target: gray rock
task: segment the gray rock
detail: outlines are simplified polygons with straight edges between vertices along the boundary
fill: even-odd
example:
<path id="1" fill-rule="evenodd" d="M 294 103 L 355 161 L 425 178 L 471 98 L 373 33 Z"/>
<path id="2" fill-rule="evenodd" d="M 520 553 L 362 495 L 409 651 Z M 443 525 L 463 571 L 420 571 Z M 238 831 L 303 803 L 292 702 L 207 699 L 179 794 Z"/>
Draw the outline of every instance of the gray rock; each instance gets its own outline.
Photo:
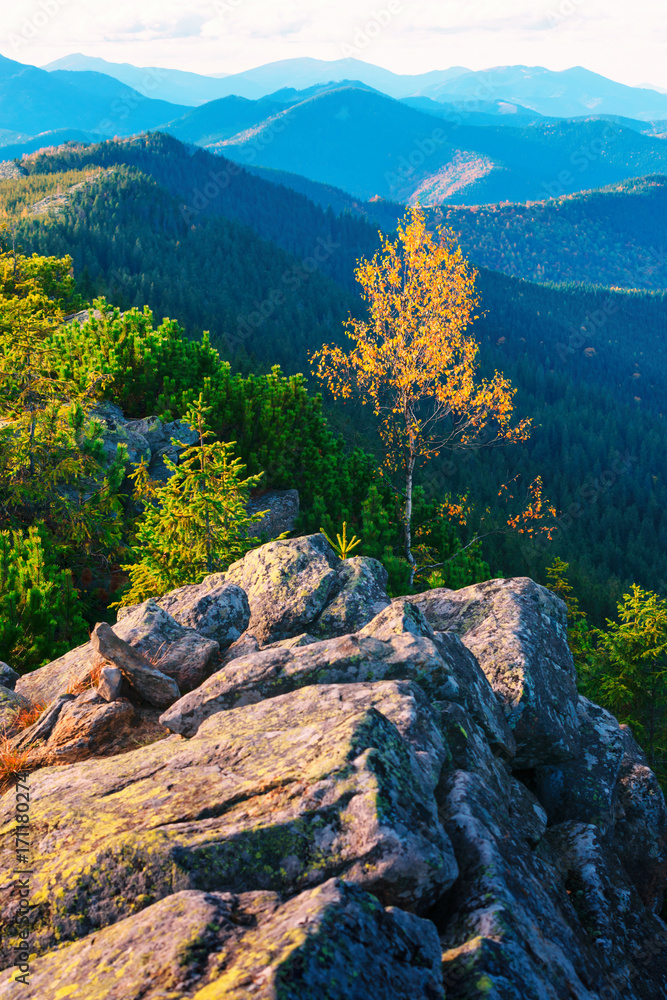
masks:
<path id="1" fill-rule="evenodd" d="M 260 495 L 249 500 L 246 509 L 249 514 L 253 514 L 268 511 L 262 519 L 251 527 L 248 536 L 258 538 L 265 536 L 270 540 L 285 532 L 290 532 L 294 530 L 299 513 L 300 505 L 299 492 L 295 489 L 288 490 L 269 490 Z"/>
<path id="2" fill-rule="evenodd" d="M 112 702 L 118 699 L 121 695 L 122 683 L 123 678 L 120 669 L 116 667 L 106 666 L 100 670 L 100 677 L 97 690 L 101 698 L 108 702 Z"/>
<path id="3" fill-rule="evenodd" d="M 100 426 L 104 450 L 108 463 L 115 459 L 119 445 L 124 445 L 127 450 L 128 462 L 132 464 L 137 464 L 142 461 L 148 464 L 151 459 L 151 449 L 145 437 L 140 433 L 128 425 L 119 407 L 114 404 L 104 402 L 96 405 L 88 414 L 88 418 L 95 421 Z"/>
<path id="4" fill-rule="evenodd" d="M 219 650 L 219 643 L 192 628 L 187 628 L 152 598 L 134 607 L 113 627 L 113 632 L 149 660 L 152 665 L 162 673 L 174 679 L 182 691 L 194 689 L 208 676 L 215 665 Z M 222 629 L 221 620 L 225 605 L 219 606 L 214 598 L 208 600 L 205 589 L 198 599 L 191 594 L 181 595 L 183 616 L 196 620 L 200 612 L 205 626 L 214 627 L 217 622 Z M 240 601 L 236 588 L 229 596 L 227 608 L 235 608 Z M 179 605 L 179 597 L 174 600 Z M 234 631 L 233 623 L 229 628 Z"/>
<path id="5" fill-rule="evenodd" d="M 516 740 L 517 752 L 512 766 L 520 770 L 562 762 L 577 757 L 580 745 L 576 673 L 567 642 L 567 619 L 565 604 L 549 591 L 530 580 L 520 578 L 511 580 L 493 580 L 457 591 L 436 589 L 412 598 L 435 630 L 455 632 L 475 657 L 504 706 L 507 720 Z"/>
<path id="6" fill-rule="evenodd" d="M 381 563 L 371 558 L 359 556 L 346 559 L 342 563 L 338 572 L 338 591 L 310 627 L 312 634 L 318 637 L 327 638 L 349 634 L 362 628 L 390 603 L 386 593 L 388 575 Z"/>
<path id="7" fill-rule="evenodd" d="M 557 835 L 566 824 L 548 829 L 534 850 L 524 822 L 518 823 L 511 804 L 499 797 L 480 775 L 457 771 L 444 773 L 437 791 L 441 818 L 453 844 L 461 874 L 453 888 L 430 915 L 440 930 L 443 953 L 443 979 L 448 1000 L 460 1000 L 477 995 L 478 984 L 484 983 L 484 996 L 557 1000 L 568 997 L 578 1000 L 636 1000 L 664 996 L 667 989 L 667 941 L 664 925 L 644 907 L 616 858 L 602 849 L 585 857 Z M 622 942 L 622 948 L 610 954 L 604 942 L 605 924 L 593 918 L 593 911 L 580 903 L 586 892 L 581 876 L 604 885 L 602 905 L 607 912 L 606 926 L 613 920 L 615 941 Z M 649 954 L 646 967 L 641 954 Z M 587 863 L 598 871 L 586 870 Z M 644 951 L 651 941 L 651 953 Z M 518 804 L 519 817 L 524 807 Z"/>
<path id="8" fill-rule="evenodd" d="M 251 551 L 242 559 L 231 565 L 226 574 L 226 582 L 241 587 L 248 596 L 251 614 L 248 630 L 262 645 L 294 636 L 306 631 L 340 589 L 339 571 L 342 563 L 322 534 L 289 540 L 274 541 Z"/>
<path id="9" fill-rule="evenodd" d="M 143 700 L 158 708 L 168 707 L 180 698 L 180 692 L 177 683 L 170 677 L 158 670 L 136 649 L 117 636 L 107 623 L 97 623 L 92 636 L 92 646 L 101 658 L 116 666 L 131 686 Z"/>
<path id="10" fill-rule="evenodd" d="M 74 695 L 65 694 L 58 697 L 47 707 L 33 724 L 22 731 L 13 741 L 14 746 L 19 750 L 23 750 L 34 744 L 48 740 L 62 710 L 66 704 L 74 700 Z"/>
<path id="11" fill-rule="evenodd" d="M 613 830 L 613 847 L 645 905 L 654 912 L 660 912 L 663 904 L 667 874 L 667 810 L 663 792 L 643 753 L 633 738 L 628 726 L 621 726 L 625 751 L 619 771 Z"/>
<path id="12" fill-rule="evenodd" d="M 514 735 L 506 719 L 502 703 L 498 698 L 476 659 L 455 633 L 435 632 L 435 640 L 439 653 L 451 672 L 456 677 L 460 694 L 451 699 L 463 704 L 472 717 L 481 727 L 493 751 L 509 761 L 516 755 L 516 744 Z"/>
<path id="13" fill-rule="evenodd" d="M 180 624 L 216 642 L 221 650 L 227 649 L 246 631 L 250 620 L 250 610 L 246 594 L 240 587 L 227 583 L 224 574 L 212 574 L 204 579 L 201 583 L 183 587 L 168 593 L 156 601 L 159 607 L 163 608 Z"/>
<path id="14" fill-rule="evenodd" d="M 289 984 L 290 994 L 309 1000 L 369 1000 L 398 1000 L 434 1000 L 442 995 L 441 954 L 435 925 L 395 907 L 383 908 L 373 896 L 356 886 L 334 878 L 283 903 L 275 893 L 259 892 L 239 894 L 186 890 L 178 892 L 113 925 L 31 962 L 29 985 L 21 990 L 25 1000 L 58 1000 L 59 995 L 76 997 L 83 982 L 103 1000 L 165 1000 L 164 983 L 168 983 L 171 996 L 203 996 L 208 983 L 208 996 L 224 997 L 228 1000 L 272 1000 Z M 0 978 L 0 998 L 13 998 L 16 988 L 10 970 Z M 298 942 L 294 937 L 295 926 L 302 930 Z"/>
<path id="15" fill-rule="evenodd" d="M 29 708 L 30 702 L 24 697 L 10 688 L 0 685 L 0 735 L 10 729 L 18 712 L 23 708 Z"/>
<path id="16" fill-rule="evenodd" d="M 255 653 L 260 650 L 260 644 L 254 636 L 246 632 L 226 650 L 220 654 L 218 670 L 228 663 L 235 659 Z M 281 645 L 282 641 L 276 644 Z M 271 648 L 271 646 L 267 646 L 266 648 Z"/>
<path id="17" fill-rule="evenodd" d="M 434 631 L 419 608 L 407 598 L 401 597 L 392 601 L 359 630 L 361 635 L 367 635 L 384 640 L 388 640 L 394 635 L 400 635 L 406 633 L 424 637 L 435 641 L 436 637 Z"/>
<path id="18" fill-rule="evenodd" d="M 436 775 L 432 768 L 444 749 L 434 721 L 412 719 L 421 702 L 421 692 L 390 684 L 315 686 L 209 718 L 189 742 L 173 737 L 116 757 L 43 770 L 31 778 L 31 846 L 40 863 L 32 882 L 33 950 L 36 955 L 122 919 L 151 903 L 182 889 L 229 892 L 266 890 L 294 895 L 337 875 L 373 893 L 383 906 L 395 906 L 422 914 L 453 884 L 459 874 L 451 846 L 438 819 L 433 790 Z M 19 900 L 15 893 L 10 859 L 15 861 L 14 795 L 0 799 L 0 873 L 0 919 L 4 931 L 15 920 Z M 397 715 L 396 725 L 376 705 Z M 420 761 L 408 740 L 414 738 Z M 429 746 L 429 731 L 438 743 Z M 397 725 L 407 726 L 404 738 Z"/>
<path id="19" fill-rule="evenodd" d="M 536 768 L 533 777 L 535 792 L 546 810 L 551 825 L 571 821 L 596 825 L 603 835 L 611 834 L 614 822 L 620 769 L 625 752 L 622 732 L 616 719 L 608 712 L 581 696 L 578 701 L 581 747 L 580 752 L 576 759 L 560 764 Z"/>
<path id="20" fill-rule="evenodd" d="M 570 821 L 596 827 L 605 844 L 615 850 L 645 904 L 652 910 L 659 911 L 662 905 L 667 869 L 667 810 L 663 793 L 644 755 L 626 726 L 622 727 L 610 713 L 581 696 L 579 702 L 582 744 L 580 755 L 575 761 L 536 769 L 532 778 L 537 796 L 544 806 L 552 825 Z"/>
<path id="21" fill-rule="evenodd" d="M 193 735 L 204 720 L 215 713 L 276 696 L 310 684 L 335 684 L 388 679 L 413 679 L 431 694 L 441 699 L 461 696 L 455 678 L 442 659 L 435 642 L 407 633 L 393 636 L 387 643 L 370 636 L 352 635 L 291 648 L 272 648 L 234 659 L 195 690 L 184 696 L 160 717 L 160 722 L 171 731 L 187 736 Z"/>
<path id="22" fill-rule="evenodd" d="M 308 633 L 301 633 L 303 634 L 287 639 L 278 641 L 261 647 L 263 651 L 269 649 L 291 649 L 313 644 L 320 641 Z M 254 649 L 249 642 L 247 646 L 239 644 L 237 648 L 240 652 L 243 648 L 244 652 L 239 655 L 248 655 L 248 653 L 259 651 L 259 644 L 255 642 Z"/>
<path id="23" fill-rule="evenodd" d="M 584 932 L 585 936 L 610 971 L 608 993 L 599 992 L 601 996 L 655 998 L 667 995 L 667 937 L 664 923 L 643 907 L 642 903 L 618 858 L 604 842 L 595 826 L 568 821 L 550 828 L 545 837 L 551 850 L 550 857 L 553 868 L 559 872 L 577 922 Z"/>
<path id="24" fill-rule="evenodd" d="M 511 773 L 507 763 L 492 752 L 484 732 L 462 705 L 450 702 L 441 702 L 436 704 L 441 731 L 452 756 L 454 768 L 480 776 L 484 782 L 503 803 L 508 804 L 511 797 Z"/>
<path id="25" fill-rule="evenodd" d="M 362 627 L 390 602 L 385 593 L 386 571 L 377 561 L 363 557 L 340 560 L 322 533 L 300 538 L 274 541 L 253 550 L 241 560 L 231 566 L 225 576 L 226 583 L 235 583 L 247 593 L 251 612 L 248 630 L 264 646 L 308 632 L 319 638 L 329 638 L 350 633 Z"/>
<path id="26" fill-rule="evenodd" d="M 3 687 L 13 691 L 15 688 L 16 683 L 19 679 L 20 675 L 4 662 L 0 661 L 0 685 Z"/>

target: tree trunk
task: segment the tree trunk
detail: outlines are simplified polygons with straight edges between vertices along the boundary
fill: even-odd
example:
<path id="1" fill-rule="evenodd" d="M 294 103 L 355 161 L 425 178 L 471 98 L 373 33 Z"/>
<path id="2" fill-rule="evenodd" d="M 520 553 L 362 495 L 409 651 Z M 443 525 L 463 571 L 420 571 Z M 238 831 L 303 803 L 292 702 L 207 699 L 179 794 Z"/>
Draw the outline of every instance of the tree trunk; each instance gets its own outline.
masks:
<path id="1" fill-rule="evenodd" d="M 649 760 L 651 768 L 655 769 L 655 753 L 654 749 L 655 731 L 655 691 L 650 691 L 650 725 L 649 748 Z"/>
<path id="2" fill-rule="evenodd" d="M 416 568 L 414 556 L 411 549 L 412 541 L 411 527 L 412 509 L 413 479 L 415 459 L 411 453 L 408 462 L 406 476 L 405 528 L 405 553 L 407 560 L 410 565 L 410 587 L 412 590 Z"/>

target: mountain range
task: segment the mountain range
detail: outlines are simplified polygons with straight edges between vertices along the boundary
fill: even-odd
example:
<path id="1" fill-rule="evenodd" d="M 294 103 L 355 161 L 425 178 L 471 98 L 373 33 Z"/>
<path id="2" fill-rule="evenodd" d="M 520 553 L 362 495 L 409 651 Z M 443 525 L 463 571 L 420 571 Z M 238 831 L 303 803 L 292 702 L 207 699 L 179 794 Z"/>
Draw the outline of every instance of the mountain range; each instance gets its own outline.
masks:
<path id="1" fill-rule="evenodd" d="M 181 104 L 194 105 L 231 95 L 257 100 L 284 88 L 303 90 L 322 83 L 355 80 L 394 98 L 425 97 L 443 103 L 465 102 L 468 112 L 482 102 L 498 102 L 520 105 L 533 112 L 559 118 L 595 114 L 621 115 L 642 120 L 667 119 L 667 95 L 664 91 L 625 86 L 579 66 L 556 72 L 543 67 L 499 66 L 479 71 L 456 67 L 413 75 L 401 75 L 354 58 L 329 61 L 306 58 L 294 58 L 270 63 L 239 73 L 210 77 L 168 69 L 134 67 L 128 64 L 117 64 L 75 53 L 48 64 L 46 70 L 95 71 L 112 77 L 148 96 Z"/>
<path id="2" fill-rule="evenodd" d="M 610 184 L 638 175 L 667 172 L 667 144 L 660 138 L 643 135 L 634 128 L 595 117 L 565 121 L 540 118 L 520 128 L 469 124 L 465 117 L 441 118 L 353 83 L 324 91 L 286 105 L 268 97 L 256 102 L 230 97 L 193 109 L 163 129 L 183 141 L 198 144 L 247 166 L 263 167 L 294 174 L 342 189 L 360 199 L 379 197 L 404 203 L 418 200 L 425 205 L 536 200 Z"/>
<path id="3" fill-rule="evenodd" d="M 98 70 L 102 63 L 73 57 L 50 66 L 49 72 L 0 57 L 0 143 L 6 160 L 69 141 L 87 142 L 159 130 L 255 169 L 271 169 L 342 190 L 357 200 L 382 199 L 405 204 L 418 200 L 426 206 L 536 200 L 614 184 L 639 176 L 667 172 L 667 127 L 663 119 L 628 118 L 627 113 L 667 115 L 667 96 L 651 91 L 625 87 L 578 68 L 558 74 L 510 66 L 479 75 L 460 68 L 407 78 L 350 58 L 331 63 L 314 60 L 289 60 L 220 79 L 138 70 L 121 65 L 124 82 Z M 238 92 L 192 107 L 205 91 L 191 89 L 187 105 L 164 101 L 160 95 L 175 96 L 207 79 L 214 87 L 249 93 L 271 92 L 253 99 Z M 589 114 L 567 120 L 542 114 L 554 107 L 555 95 L 568 113 L 588 108 Z M 348 74 L 341 82 L 322 82 L 322 76 Z"/>

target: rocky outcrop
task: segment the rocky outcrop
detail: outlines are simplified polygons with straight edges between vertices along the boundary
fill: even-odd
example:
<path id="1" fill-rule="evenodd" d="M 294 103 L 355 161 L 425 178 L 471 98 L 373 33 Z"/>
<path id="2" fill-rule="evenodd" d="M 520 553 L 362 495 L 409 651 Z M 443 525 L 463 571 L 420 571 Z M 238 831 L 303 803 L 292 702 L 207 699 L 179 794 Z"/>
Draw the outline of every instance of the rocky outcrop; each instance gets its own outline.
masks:
<path id="1" fill-rule="evenodd" d="M 289 648 L 273 647 L 234 660 L 194 691 L 177 702 L 161 716 L 161 721 L 169 730 L 188 736 L 194 735 L 203 721 L 215 713 L 289 692 L 309 684 L 351 683 L 410 677 L 438 699 L 460 695 L 455 678 L 440 656 L 437 647 L 431 640 L 406 634 L 393 636 L 388 643 L 368 636 L 354 635 Z"/>
<path id="2" fill-rule="evenodd" d="M 280 534 L 293 531 L 296 525 L 300 507 L 300 500 L 298 491 L 294 489 L 288 490 L 268 490 L 250 499 L 247 505 L 249 515 L 266 512 L 261 520 L 252 525 L 249 533 L 249 537 L 277 538 Z"/>
<path id="3" fill-rule="evenodd" d="M 16 686 L 61 693 L 14 743 L 46 766 L 30 775 L 31 835 L 34 854 L 30 985 L 24 995 L 42 1000 L 140 998 L 335 1000 L 441 1000 L 654 1000 L 667 995 L 667 927 L 659 916 L 667 870 L 667 811 L 661 789 L 628 728 L 576 692 L 561 601 L 528 579 L 492 581 L 457 592 L 440 590 L 388 602 L 383 574 L 370 559 L 340 560 L 321 535 L 263 545 L 223 574 L 130 610 L 113 629 L 102 628 L 106 654 L 184 676 L 190 672 L 193 687 L 158 717 L 132 686 L 132 671 L 102 666 L 84 646 Z M 0 802 L 0 900 L 6 948 L 19 902 L 12 883 L 15 797 L 9 791 Z M 94 687 L 62 693 L 62 677 L 73 668 Z M 5 953 L 0 997 L 12 995 L 11 954 Z"/>
<path id="4" fill-rule="evenodd" d="M 434 720 L 423 717 L 429 705 L 407 682 L 374 685 L 315 686 L 208 718 L 189 742 L 175 736 L 130 754 L 39 772 L 31 781 L 31 838 L 41 865 L 34 882 L 34 948 L 38 953 L 129 916 L 138 906 L 186 888 L 202 890 L 298 892 L 336 875 L 363 886 L 383 903 L 424 913 L 457 878 L 457 865 L 447 836 L 439 823 L 434 795 L 435 780 L 446 751 Z M 0 838 L 3 871 L 8 873 L 13 834 L 5 815 Z M 6 925 L 15 917 L 17 902 L 6 883 L 0 891 Z M 6 795 L 0 809 L 11 810 L 11 800 Z"/>
<path id="5" fill-rule="evenodd" d="M 101 931 L 37 960 L 31 968 L 30 986 L 21 990 L 25 1000 L 44 1000 L 52 994 L 56 982 L 61 996 L 79 1000 L 162 1000 L 166 997 L 194 997 L 198 1000 L 245 1000 L 248 996 L 261 1000 L 287 995 L 315 1000 L 331 995 L 352 1000 L 393 1000 L 404 997 L 414 1000 L 432 1000 L 443 995 L 439 938 L 432 923 L 393 907 L 383 908 L 375 897 L 354 885 L 338 879 L 332 879 L 283 903 L 277 893 L 253 892 L 238 894 L 186 890 L 178 892 Z M 0 979 L 0 998 L 13 998 L 15 987 L 6 975 Z"/>
<path id="6" fill-rule="evenodd" d="M 576 673 L 567 642 L 567 619 L 565 604 L 549 591 L 527 579 L 490 581 L 457 591 L 437 589 L 419 596 L 415 602 L 434 629 L 457 634 L 476 658 L 502 703 L 517 745 L 514 767 L 526 769 L 576 758 L 580 749 Z"/>
<path id="7" fill-rule="evenodd" d="M 362 557 L 341 562 L 323 534 L 301 538 L 275 541 L 251 551 L 241 560 L 231 565 L 225 576 L 226 582 L 238 585 L 247 592 L 251 613 L 249 632 L 263 645 L 309 632 L 321 638 L 343 635 L 360 628 L 374 617 L 389 601 L 384 590 L 387 581 L 386 572 L 377 561 Z"/>

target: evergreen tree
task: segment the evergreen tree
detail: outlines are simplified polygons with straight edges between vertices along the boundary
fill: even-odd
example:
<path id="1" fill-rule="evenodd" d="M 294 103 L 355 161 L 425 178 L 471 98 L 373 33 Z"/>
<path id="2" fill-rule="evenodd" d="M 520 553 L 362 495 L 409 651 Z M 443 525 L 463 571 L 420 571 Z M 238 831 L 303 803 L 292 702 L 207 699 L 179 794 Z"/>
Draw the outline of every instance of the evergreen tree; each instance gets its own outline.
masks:
<path id="1" fill-rule="evenodd" d="M 132 605 L 184 585 L 200 582 L 206 575 L 224 570 L 258 543 L 248 536 L 248 529 L 260 520 L 266 511 L 248 516 L 246 508 L 250 490 L 259 485 L 261 474 L 241 479 L 245 467 L 239 458 L 233 458 L 234 442 L 208 441 L 213 435 L 205 420 L 212 408 L 205 406 L 202 393 L 185 415 L 185 420 L 199 435 L 199 444 L 186 446 L 174 438 L 173 443 L 184 448 L 177 466 L 167 458 L 164 462 L 172 475 L 164 485 L 151 480 L 143 461 L 133 476 L 135 483 L 135 499 L 146 506 L 136 528 L 136 542 L 131 549 L 137 561 L 124 567 L 130 574 L 130 588 L 118 606 Z"/>
<path id="2" fill-rule="evenodd" d="M 634 585 L 618 604 L 618 622 L 608 620 L 606 631 L 596 630 L 597 647 L 591 666 L 584 676 L 584 692 L 614 713 L 620 721 L 630 724 L 647 754 L 652 768 L 665 767 L 667 754 L 667 599 Z"/>
<path id="3" fill-rule="evenodd" d="M 15 531 L 0 531 L 0 658 L 21 673 L 35 669 L 86 641 L 88 632 L 70 570 L 59 567 L 56 549 L 44 525 L 39 523 L 30 527 L 27 532 Z"/>

